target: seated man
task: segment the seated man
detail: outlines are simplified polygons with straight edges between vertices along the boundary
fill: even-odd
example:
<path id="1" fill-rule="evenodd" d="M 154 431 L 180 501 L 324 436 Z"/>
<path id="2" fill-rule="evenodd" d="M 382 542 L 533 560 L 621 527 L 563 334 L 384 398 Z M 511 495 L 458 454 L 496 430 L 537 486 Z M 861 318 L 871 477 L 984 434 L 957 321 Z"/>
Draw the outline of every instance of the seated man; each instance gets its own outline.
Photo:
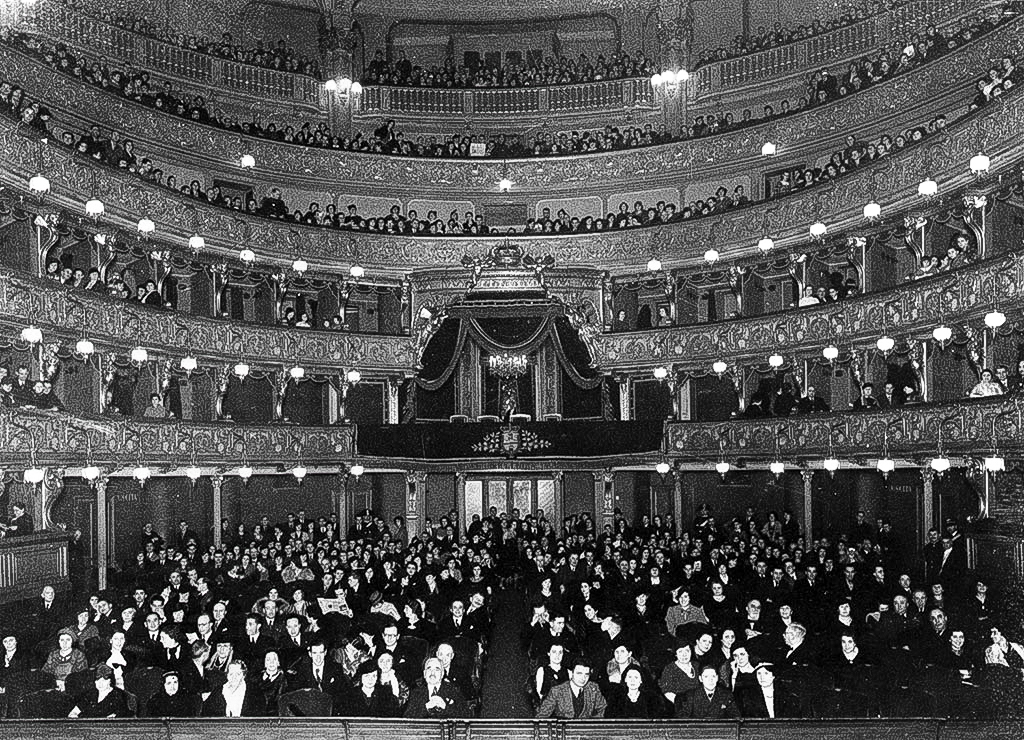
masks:
<path id="1" fill-rule="evenodd" d="M 676 695 L 674 718 L 703 719 L 737 719 L 741 716 L 731 691 L 720 684 L 718 670 L 714 665 L 707 664 L 703 667 L 699 675 L 700 685 L 682 695 Z"/>
<path id="2" fill-rule="evenodd" d="M 576 719 L 591 719 L 604 717 L 606 702 L 596 684 L 590 681 L 591 667 L 581 659 L 575 659 L 569 681 L 553 686 L 537 710 L 537 718 Z"/>
<path id="3" fill-rule="evenodd" d="M 432 656 L 424 662 L 423 675 L 424 682 L 411 691 L 405 710 L 404 717 L 415 719 L 433 719 L 466 718 L 470 716 L 470 708 L 465 698 L 453 682 L 444 680 L 444 670 L 441 660 Z"/>

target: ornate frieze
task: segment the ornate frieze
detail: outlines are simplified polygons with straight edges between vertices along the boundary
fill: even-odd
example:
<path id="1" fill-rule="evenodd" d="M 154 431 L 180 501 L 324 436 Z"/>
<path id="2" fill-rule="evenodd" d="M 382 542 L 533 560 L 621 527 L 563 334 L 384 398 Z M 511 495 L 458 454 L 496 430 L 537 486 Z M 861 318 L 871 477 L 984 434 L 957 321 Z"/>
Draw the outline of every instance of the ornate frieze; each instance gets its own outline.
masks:
<path id="1" fill-rule="evenodd" d="M 192 464 L 228 469 L 244 464 L 255 467 L 295 461 L 300 454 L 303 465 L 336 467 L 353 455 L 354 428 L 348 424 L 331 427 L 259 426 L 238 427 L 234 425 L 110 419 L 76 417 L 68 414 L 21 409 L 2 409 L 0 413 L 0 467 L 21 468 L 33 461 L 40 467 L 76 468 L 90 463 L 107 470 L 131 469 L 139 463 L 169 470 Z"/>
<path id="2" fill-rule="evenodd" d="M 0 323 L 15 327 L 33 324 L 43 330 L 47 343 L 55 336 L 64 338 L 71 346 L 85 334 L 100 348 L 126 352 L 139 344 L 156 353 L 177 357 L 189 353 L 196 355 L 203 364 L 236 363 L 240 357 L 257 364 L 289 366 L 298 364 L 316 372 L 355 367 L 366 373 L 408 370 L 415 365 L 414 342 L 410 337 L 320 331 L 287 327 L 262 326 L 191 316 L 185 313 L 161 310 L 85 291 L 66 288 L 48 281 L 0 273 Z"/>
<path id="3" fill-rule="evenodd" d="M 694 459 L 716 460 L 723 454 L 734 462 L 739 457 L 788 462 L 819 460 L 828 455 L 862 464 L 883 456 L 886 448 L 891 459 L 923 462 L 941 451 L 952 457 L 981 457 L 992 453 L 993 431 L 1000 450 L 1019 453 L 1024 446 L 1024 409 L 1019 396 L 1006 396 L 997 399 L 959 402 L 944 404 L 904 406 L 890 411 L 807 415 L 711 423 L 669 423 L 666 433 L 666 449 L 670 455 Z"/>
<path id="4" fill-rule="evenodd" d="M 726 358 L 731 362 L 764 364 L 772 352 L 787 356 L 816 351 L 829 344 L 846 347 L 852 344 L 873 344 L 887 326 L 898 337 L 930 336 L 932 329 L 942 323 L 961 323 L 980 318 L 995 305 L 1013 305 L 1024 299 L 1024 253 L 1019 252 L 889 290 L 831 304 L 746 319 L 702 325 L 674 326 L 628 333 L 604 334 L 595 339 L 599 365 L 606 370 L 645 369 L 663 365 L 707 371 L 715 360 Z"/>
<path id="5" fill-rule="evenodd" d="M 304 147 L 257 139 L 193 123 L 120 99 L 62 75 L 19 53 L 0 54 L 0 77 L 17 81 L 32 94 L 44 95 L 58 122 L 68 116 L 82 124 L 97 122 L 135 140 L 137 149 L 172 165 L 176 163 L 238 180 L 238 160 L 241 152 L 251 152 L 258 162 L 259 171 L 245 176 L 260 181 L 259 188 L 272 183 L 300 187 L 305 193 L 347 193 L 399 195 L 421 194 L 425 186 L 444 197 L 477 200 L 497 191 L 497 183 L 506 176 L 520 193 L 599 192 L 674 182 L 681 187 L 702 178 L 720 180 L 724 174 L 766 169 L 758 154 L 764 141 L 778 142 L 786 161 L 799 164 L 836 148 L 846 134 L 853 132 L 866 137 L 894 131 L 963 104 L 979 71 L 986 68 L 991 58 L 1024 53 L 1024 17 L 935 62 L 840 101 L 768 123 L 721 135 L 652 147 L 585 156 L 515 160 L 441 160 L 429 158 L 405 158 Z"/>

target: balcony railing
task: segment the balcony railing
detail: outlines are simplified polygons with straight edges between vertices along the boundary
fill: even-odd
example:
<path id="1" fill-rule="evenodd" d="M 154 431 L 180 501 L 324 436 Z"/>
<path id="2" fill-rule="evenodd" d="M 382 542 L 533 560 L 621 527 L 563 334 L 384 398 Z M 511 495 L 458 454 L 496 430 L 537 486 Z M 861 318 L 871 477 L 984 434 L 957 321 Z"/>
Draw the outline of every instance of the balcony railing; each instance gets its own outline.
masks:
<path id="1" fill-rule="evenodd" d="M 863 21 L 789 44 L 734 58 L 706 64 L 695 71 L 693 82 L 697 95 L 717 94 L 765 80 L 789 75 L 801 71 L 809 72 L 819 66 L 829 66 L 870 53 L 888 43 L 901 41 L 909 33 L 922 30 L 929 24 L 938 25 L 996 4 L 995 0 L 912 0 Z"/>
<path id="2" fill-rule="evenodd" d="M 648 78 L 630 78 L 617 80 L 545 87 L 503 88 L 486 88 L 462 90 L 388 86 L 365 86 L 359 104 L 359 113 L 365 115 L 440 114 L 491 116 L 592 112 L 653 107 L 653 92 Z"/>
<path id="3" fill-rule="evenodd" d="M 35 30 L 55 41 L 62 41 L 91 54 L 119 61 L 130 67 L 141 67 L 167 76 L 225 88 L 260 98 L 299 102 L 319 106 L 322 85 L 309 76 L 275 70 L 225 59 L 182 47 L 129 31 L 76 11 L 58 3 L 44 3 L 32 14 L 30 24 Z"/>

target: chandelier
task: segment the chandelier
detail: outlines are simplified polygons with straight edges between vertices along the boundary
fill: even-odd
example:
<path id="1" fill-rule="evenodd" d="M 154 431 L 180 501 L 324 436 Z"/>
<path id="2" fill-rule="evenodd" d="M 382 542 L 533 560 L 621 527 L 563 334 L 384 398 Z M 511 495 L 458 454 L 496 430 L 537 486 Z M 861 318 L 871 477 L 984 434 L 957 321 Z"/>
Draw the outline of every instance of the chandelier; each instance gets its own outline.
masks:
<path id="1" fill-rule="evenodd" d="M 491 372 L 499 377 L 508 379 L 514 377 L 525 375 L 527 373 L 529 364 L 527 356 L 523 354 L 514 355 L 505 353 L 495 355 L 493 354 L 488 357 L 488 364 Z"/>

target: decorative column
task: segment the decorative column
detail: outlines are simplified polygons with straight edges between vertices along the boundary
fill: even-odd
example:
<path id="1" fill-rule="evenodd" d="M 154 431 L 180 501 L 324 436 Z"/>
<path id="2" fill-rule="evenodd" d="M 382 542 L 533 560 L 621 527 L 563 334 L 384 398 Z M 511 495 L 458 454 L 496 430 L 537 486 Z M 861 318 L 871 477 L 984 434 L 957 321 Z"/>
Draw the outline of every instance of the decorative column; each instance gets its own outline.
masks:
<path id="1" fill-rule="evenodd" d="M 553 510 L 551 514 L 552 521 L 555 531 L 560 533 L 564 516 L 564 473 L 560 469 L 552 472 L 553 484 Z"/>
<path id="2" fill-rule="evenodd" d="M 614 489 L 615 473 L 610 468 L 600 471 L 593 471 L 595 486 L 594 496 L 595 504 L 595 514 L 600 513 L 602 530 L 605 524 L 612 524 L 614 516 Z"/>
<path id="3" fill-rule="evenodd" d="M 406 496 L 406 526 L 411 538 L 418 535 L 425 519 L 425 483 L 427 475 L 425 471 L 407 471 L 406 476 L 407 487 Z"/>
<path id="4" fill-rule="evenodd" d="M 455 490 L 456 500 L 456 505 L 459 521 L 456 530 L 456 541 L 460 543 L 464 541 L 464 535 L 467 524 L 466 519 L 465 492 L 466 480 L 466 473 L 462 471 L 456 472 L 456 486 Z"/>
<path id="5" fill-rule="evenodd" d="M 332 507 L 337 516 L 338 526 L 338 534 L 340 538 L 346 537 L 350 525 L 349 516 L 349 512 L 351 508 L 349 505 L 349 491 L 348 487 L 350 475 L 347 469 L 339 470 L 337 487 L 332 496 Z"/>
<path id="6" fill-rule="evenodd" d="M 935 472 L 929 467 L 925 466 L 921 470 L 923 485 L 921 516 L 919 542 L 926 542 L 928 530 L 934 526 L 935 515 L 934 508 L 934 488 Z"/>
<path id="7" fill-rule="evenodd" d="M 109 561 L 108 543 L 109 539 L 108 522 L 108 508 L 107 488 L 109 481 L 109 476 L 102 475 L 96 479 L 94 484 L 96 513 L 96 554 L 97 588 L 101 591 L 107 588 L 107 580 Z"/>
<path id="8" fill-rule="evenodd" d="M 802 470 L 801 475 L 803 482 L 803 524 L 805 541 L 809 543 L 813 540 L 813 484 L 814 470 Z"/>
<path id="9" fill-rule="evenodd" d="M 672 469 L 673 487 L 673 514 L 677 528 L 682 528 L 684 519 L 683 508 L 683 471 L 676 469 Z"/>
<path id="10" fill-rule="evenodd" d="M 399 423 L 400 414 L 399 401 L 399 389 L 402 378 L 394 377 L 388 377 L 386 381 L 387 403 L 387 423 L 394 425 Z"/>
<path id="11" fill-rule="evenodd" d="M 43 530 L 51 529 L 55 526 L 51 516 L 53 508 L 60 496 L 64 485 L 65 468 L 56 468 L 50 467 L 45 469 L 44 479 L 39 488 L 39 495 L 33 498 L 33 514 L 37 530 Z"/>
<path id="12" fill-rule="evenodd" d="M 224 478 L 222 475 L 215 475 L 210 477 L 212 488 L 212 507 L 213 529 L 213 544 L 218 550 L 222 544 L 222 540 L 221 521 L 223 517 L 223 508 L 222 489 Z"/>
<path id="13" fill-rule="evenodd" d="M 619 386 L 619 412 L 621 421 L 629 421 L 631 417 L 630 410 L 631 388 L 632 384 L 630 375 L 616 375 L 612 377 Z"/>

